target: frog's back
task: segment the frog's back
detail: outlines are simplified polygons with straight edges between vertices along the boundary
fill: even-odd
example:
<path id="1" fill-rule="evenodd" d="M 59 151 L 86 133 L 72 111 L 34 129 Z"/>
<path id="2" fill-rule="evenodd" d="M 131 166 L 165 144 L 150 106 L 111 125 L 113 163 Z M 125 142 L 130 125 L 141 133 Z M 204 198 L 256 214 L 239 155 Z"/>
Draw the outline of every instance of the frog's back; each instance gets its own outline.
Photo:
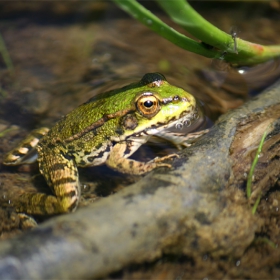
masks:
<path id="1" fill-rule="evenodd" d="M 103 125 L 106 121 L 108 117 L 116 115 L 120 112 L 126 111 L 130 109 L 134 106 L 133 104 L 134 96 L 131 96 L 131 93 L 127 91 L 121 91 L 118 90 L 105 93 L 92 98 L 69 113 L 60 120 L 55 125 L 48 134 L 48 137 L 54 138 L 59 135 L 60 140 L 64 140 L 74 135 L 78 134 L 87 129 L 90 128 L 94 129 Z"/>

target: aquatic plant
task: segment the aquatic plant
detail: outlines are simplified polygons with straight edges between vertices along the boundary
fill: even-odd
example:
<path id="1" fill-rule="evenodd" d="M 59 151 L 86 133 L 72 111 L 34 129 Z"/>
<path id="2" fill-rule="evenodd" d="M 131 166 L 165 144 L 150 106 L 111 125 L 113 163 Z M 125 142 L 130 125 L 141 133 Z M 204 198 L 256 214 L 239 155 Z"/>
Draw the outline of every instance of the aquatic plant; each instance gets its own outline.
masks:
<path id="1" fill-rule="evenodd" d="M 158 4 L 170 17 L 174 21 L 199 40 L 194 40 L 173 29 L 135 0 L 113 0 L 120 8 L 161 36 L 178 46 L 186 50 L 211 58 L 220 59 L 235 65 L 251 65 L 261 63 L 280 56 L 280 46 L 276 45 L 266 46 L 249 42 L 238 38 L 236 32 L 227 33 L 221 30 L 206 20 L 198 13 L 194 10 L 188 2 L 184 0 L 168 1 L 155 0 Z"/>

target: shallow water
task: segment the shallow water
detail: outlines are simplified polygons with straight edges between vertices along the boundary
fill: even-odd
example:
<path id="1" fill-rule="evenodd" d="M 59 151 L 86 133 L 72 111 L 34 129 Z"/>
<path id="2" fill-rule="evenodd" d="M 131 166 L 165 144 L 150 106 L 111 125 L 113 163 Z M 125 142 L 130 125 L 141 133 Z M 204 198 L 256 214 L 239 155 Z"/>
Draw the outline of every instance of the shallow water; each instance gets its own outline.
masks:
<path id="1" fill-rule="evenodd" d="M 140 79 L 146 72 L 162 72 L 169 82 L 183 87 L 205 103 L 210 113 L 211 118 L 215 120 L 218 116 L 228 110 L 239 106 L 252 95 L 271 83 L 275 78 L 279 77 L 279 62 L 271 63 L 248 69 L 217 68 L 213 61 L 184 51 L 159 37 L 145 27 L 131 19 L 121 12 L 111 3 L 71 3 L 26 3 L 0 3 L 0 31 L 6 44 L 15 68 L 14 74 L 8 73 L 4 62 L 0 59 L 0 80 L 1 84 L 0 105 L 0 133 L 9 129 L 0 139 L 0 164 L 4 154 L 8 151 L 32 129 L 42 126 L 50 126 L 62 116 L 101 91 L 101 86 L 108 88 L 111 82 L 118 87 L 123 85 L 123 79 Z M 196 4 L 206 18 L 229 33 L 232 26 L 236 25 L 240 31 L 238 34 L 241 38 L 264 44 L 280 44 L 279 10 L 269 4 L 259 4 L 252 9 L 251 3 L 218 3 L 214 9 L 212 3 L 207 5 Z M 167 257 L 146 270 L 145 265 L 120 272 L 116 277 L 132 278 L 174 278 L 183 273 L 184 277 L 212 277 L 221 278 L 224 270 L 236 268 L 235 262 L 226 258 L 215 262 L 209 259 L 193 266 L 192 261 L 179 257 L 173 262 L 171 257 Z M 105 167 L 99 167 L 80 170 L 82 184 L 84 188 L 84 197 L 82 205 L 91 203 L 121 189 L 135 181 L 135 177 L 129 176 L 125 177 Z M 37 165 L 14 167 L 4 167 L 1 163 L 0 168 L 0 186 L 9 208 L 9 200 L 23 190 L 35 191 L 39 188 L 46 192 L 48 188 L 42 177 L 38 173 Z M 141 159 L 153 158 L 154 154 L 161 155 L 163 147 L 148 147 L 138 152 L 135 156 Z M 257 261 L 258 252 L 253 252 L 250 248 L 249 252 Z M 163 14 L 159 15 L 175 27 Z M 15 234 L 19 233 L 18 229 L 11 227 Z M 167 153 L 172 147 L 165 147 Z M 264 276 L 270 276 L 268 271 Z"/>

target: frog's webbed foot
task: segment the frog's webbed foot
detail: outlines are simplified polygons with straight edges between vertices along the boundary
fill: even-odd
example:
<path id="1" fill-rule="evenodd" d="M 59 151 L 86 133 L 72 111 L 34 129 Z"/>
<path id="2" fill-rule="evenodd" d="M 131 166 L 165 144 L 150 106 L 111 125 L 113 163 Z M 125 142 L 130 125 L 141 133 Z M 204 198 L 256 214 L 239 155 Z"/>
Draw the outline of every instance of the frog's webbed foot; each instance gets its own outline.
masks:
<path id="1" fill-rule="evenodd" d="M 123 142 L 119 142 L 121 143 L 116 144 L 113 148 L 108 159 L 107 158 L 106 164 L 110 167 L 118 171 L 123 173 L 135 175 L 139 175 L 144 174 L 158 167 L 171 167 L 171 165 L 166 163 L 162 163 L 164 160 L 169 159 L 175 157 L 180 157 L 176 154 L 173 154 L 159 158 L 156 158 L 148 162 L 142 162 L 127 158 L 125 158 L 126 154 L 127 147 L 127 143 Z"/>

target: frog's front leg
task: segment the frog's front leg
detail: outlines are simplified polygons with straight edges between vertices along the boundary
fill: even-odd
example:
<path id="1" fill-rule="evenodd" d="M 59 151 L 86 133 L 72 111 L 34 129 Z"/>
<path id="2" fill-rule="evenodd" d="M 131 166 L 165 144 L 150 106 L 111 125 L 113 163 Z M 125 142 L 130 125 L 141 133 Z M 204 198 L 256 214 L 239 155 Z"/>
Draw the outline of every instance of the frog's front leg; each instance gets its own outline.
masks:
<path id="1" fill-rule="evenodd" d="M 162 161 L 175 155 L 172 155 L 161 158 L 157 158 L 151 161 L 147 162 L 142 162 L 127 158 L 137 150 L 143 143 L 131 141 L 123 141 L 125 142 L 120 142 L 115 145 L 111 151 L 109 156 L 106 162 L 106 165 L 120 172 L 128 174 L 136 175 L 140 175 L 148 172 L 158 167 L 171 167 L 171 165 L 169 164 L 162 163 Z"/>
<path id="2" fill-rule="evenodd" d="M 20 195 L 18 201 L 13 202 L 17 212 L 21 212 L 33 215 L 46 215 L 63 213 L 73 211 L 76 209 L 80 196 L 80 190 L 77 167 L 73 159 L 69 157 L 64 156 L 60 149 L 56 147 L 50 148 L 45 148 L 42 150 L 38 147 L 39 156 L 38 159 L 40 171 L 45 178 L 48 184 L 55 195 L 49 195 L 42 193 L 35 193 L 25 192 Z"/>

